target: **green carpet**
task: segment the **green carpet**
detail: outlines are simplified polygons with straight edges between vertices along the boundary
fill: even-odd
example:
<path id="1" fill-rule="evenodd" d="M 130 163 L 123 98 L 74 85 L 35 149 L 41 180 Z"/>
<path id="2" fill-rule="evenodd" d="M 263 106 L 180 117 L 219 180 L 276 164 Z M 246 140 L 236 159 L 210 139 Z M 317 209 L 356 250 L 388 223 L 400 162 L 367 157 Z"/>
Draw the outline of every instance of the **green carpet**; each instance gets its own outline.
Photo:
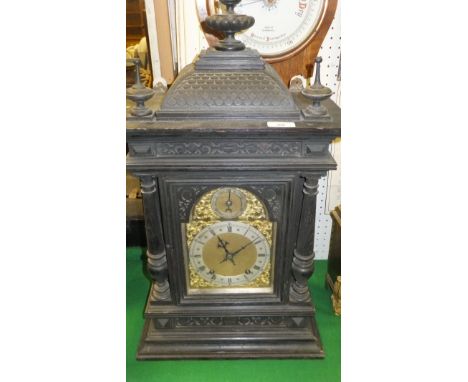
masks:
<path id="1" fill-rule="evenodd" d="M 127 307 L 126 316 L 127 338 L 126 352 L 127 356 L 127 382 L 170 382 L 174 381 L 195 382 L 250 382 L 302 381 L 335 382 L 340 381 L 340 318 L 333 314 L 329 292 L 325 287 L 326 261 L 316 261 L 316 270 L 309 283 L 313 291 L 313 296 L 317 312 L 316 317 L 326 356 L 324 360 L 220 360 L 160 361 L 136 361 L 136 352 L 144 322 L 143 313 L 150 282 L 143 274 L 143 248 L 127 248 Z"/>

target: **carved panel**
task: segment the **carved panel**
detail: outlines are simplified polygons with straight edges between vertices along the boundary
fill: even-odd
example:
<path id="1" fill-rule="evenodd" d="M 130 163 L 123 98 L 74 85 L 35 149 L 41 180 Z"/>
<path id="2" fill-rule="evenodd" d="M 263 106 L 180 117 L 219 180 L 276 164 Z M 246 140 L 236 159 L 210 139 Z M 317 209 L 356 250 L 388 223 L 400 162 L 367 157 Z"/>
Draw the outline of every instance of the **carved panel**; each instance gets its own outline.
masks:
<path id="1" fill-rule="evenodd" d="M 270 213 L 271 211 L 272 216 L 275 220 L 279 220 L 281 216 L 282 210 L 282 203 L 283 197 L 284 187 L 279 185 L 255 185 L 249 187 L 260 195 L 270 208 Z"/>
<path id="2" fill-rule="evenodd" d="M 129 149 L 131 156 L 137 156 L 144 157 L 153 156 L 155 155 L 154 148 L 152 144 L 148 142 L 134 142 L 129 145 Z"/>
<path id="3" fill-rule="evenodd" d="M 175 187 L 176 198 L 179 215 L 181 220 L 188 220 L 192 206 L 202 193 L 208 190 L 209 186 L 201 185 L 180 185 Z"/>
<path id="4" fill-rule="evenodd" d="M 175 318 L 175 327 L 205 327 L 228 326 L 264 326 L 287 327 L 297 324 L 290 317 L 276 316 L 247 316 L 245 317 L 181 317 Z"/>
<path id="5" fill-rule="evenodd" d="M 168 318 L 159 318 L 154 320 L 155 327 L 156 329 L 171 328 L 173 327 L 172 322 L 172 320 Z"/>
<path id="6" fill-rule="evenodd" d="M 262 71 L 252 72 L 248 71 L 232 72 L 228 71 L 210 72 L 194 72 L 192 68 L 188 68 L 170 90 L 167 94 L 161 107 L 161 111 L 172 110 L 195 110 L 199 111 L 223 109 L 246 110 L 250 109 L 291 110 L 296 108 L 291 95 L 276 78 Z"/>
<path id="7" fill-rule="evenodd" d="M 263 316 L 258 316 L 256 317 L 239 317 L 237 320 L 237 325 L 244 326 L 287 326 L 290 322 L 290 317 Z"/>
<path id="8" fill-rule="evenodd" d="M 175 319 L 176 326 L 181 327 L 206 326 L 222 326 L 223 324 L 224 317 L 179 317 Z"/>
<path id="9" fill-rule="evenodd" d="M 326 141 L 322 142 L 304 142 L 303 147 L 303 151 L 302 155 L 305 157 L 309 157 L 311 156 L 318 155 L 328 150 L 329 143 Z"/>
<path id="10" fill-rule="evenodd" d="M 218 141 L 165 142 L 157 143 L 156 148 L 158 157 L 189 156 L 226 156 L 230 155 L 272 157 L 300 157 L 302 154 L 302 146 L 300 142 L 257 142 L 235 141 Z"/>

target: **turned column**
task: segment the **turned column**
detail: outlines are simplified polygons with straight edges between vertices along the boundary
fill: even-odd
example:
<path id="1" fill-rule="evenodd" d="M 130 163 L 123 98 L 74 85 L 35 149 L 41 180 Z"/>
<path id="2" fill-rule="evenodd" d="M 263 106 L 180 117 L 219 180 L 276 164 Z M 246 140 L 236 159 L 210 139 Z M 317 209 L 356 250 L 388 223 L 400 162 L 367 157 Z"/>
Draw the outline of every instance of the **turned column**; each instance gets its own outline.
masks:
<path id="1" fill-rule="evenodd" d="M 145 226 L 147 241 L 147 269 L 153 281 L 151 295 L 153 299 L 167 301 L 171 299 L 168 278 L 167 262 L 161 222 L 161 217 L 157 185 L 155 177 L 143 174 L 140 178 L 145 221 Z"/>
<path id="2" fill-rule="evenodd" d="M 290 302 L 305 302 L 310 301 L 310 294 L 308 286 L 308 280 L 314 272 L 314 237 L 315 225 L 316 203 L 316 197 L 318 193 L 318 176 L 306 175 L 303 187 L 303 197 L 301 209 L 300 223 L 299 227 L 297 240 L 293 258 L 292 269 L 293 278 L 290 289 Z"/>

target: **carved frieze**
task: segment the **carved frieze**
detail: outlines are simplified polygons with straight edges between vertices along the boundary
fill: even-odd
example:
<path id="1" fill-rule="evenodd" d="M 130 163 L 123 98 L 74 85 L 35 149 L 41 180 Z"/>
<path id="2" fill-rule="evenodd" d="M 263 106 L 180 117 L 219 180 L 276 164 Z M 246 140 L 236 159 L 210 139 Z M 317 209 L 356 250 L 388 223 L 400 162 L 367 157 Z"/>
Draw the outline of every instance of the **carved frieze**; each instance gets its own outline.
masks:
<path id="1" fill-rule="evenodd" d="M 190 142 L 164 142 L 156 144 L 156 149 L 158 157 L 189 156 L 224 156 L 228 155 L 284 157 L 300 157 L 302 153 L 302 144 L 299 142 L 262 142 L 234 141 L 214 141 L 198 142 L 194 141 Z"/>
<path id="2" fill-rule="evenodd" d="M 228 317 L 181 317 L 175 318 L 175 327 L 205 327 L 228 326 L 264 326 L 287 327 L 295 324 L 291 317 L 275 316 L 256 316 L 234 317 Z"/>
<path id="3" fill-rule="evenodd" d="M 328 151 L 328 144 L 325 142 L 303 142 L 295 141 L 273 142 L 254 140 L 240 140 L 220 140 L 206 141 L 202 140 L 155 142 L 133 142 L 129 143 L 129 152 L 132 157 L 183 158 L 212 157 L 229 158 L 235 157 L 258 158 L 296 158 L 318 156 Z"/>
<path id="4" fill-rule="evenodd" d="M 223 324 L 224 317 L 179 317 L 175 319 L 176 326 L 181 327 L 206 326 L 222 326 Z"/>

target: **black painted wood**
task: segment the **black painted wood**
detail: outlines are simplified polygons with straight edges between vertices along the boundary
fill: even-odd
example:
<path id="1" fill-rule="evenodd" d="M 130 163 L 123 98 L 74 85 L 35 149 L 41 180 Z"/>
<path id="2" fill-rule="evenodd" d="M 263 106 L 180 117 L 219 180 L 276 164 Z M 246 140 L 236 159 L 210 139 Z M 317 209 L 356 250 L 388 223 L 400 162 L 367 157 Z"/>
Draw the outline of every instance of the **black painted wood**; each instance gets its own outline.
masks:
<path id="1" fill-rule="evenodd" d="M 141 190 L 143 202 L 147 243 L 147 269 L 153 280 L 153 285 L 151 293 L 152 298 L 156 301 L 167 301 L 171 299 L 168 277 L 166 253 L 163 233 L 157 184 L 155 176 L 140 174 L 141 184 Z"/>
<path id="2" fill-rule="evenodd" d="M 310 301 L 310 293 L 308 287 L 308 279 L 312 276 L 314 268 L 314 237 L 316 202 L 316 198 L 318 191 L 318 177 L 314 176 L 310 174 L 306 174 L 304 178 L 302 208 L 301 207 L 300 221 L 292 266 L 294 280 L 291 285 L 290 298 L 290 302 L 304 303 Z"/>
<path id="3" fill-rule="evenodd" d="M 323 102 L 330 115 L 330 121 L 315 121 L 297 112 L 287 126 L 269 127 L 271 109 L 261 118 L 261 107 L 253 119 L 246 119 L 240 111 L 238 119 L 231 110 L 226 110 L 228 118 L 212 114 L 206 119 L 181 118 L 158 120 L 158 114 L 165 97 L 155 97 L 146 103 L 153 113 L 151 118 L 129 118 L 127 122 L 127 138 L 129 150 L 127 161 L 128 170 L 141 179 L 148 248 L 148 269 L 154 282 L 145 311 L 146 322 L 138 353 L 138 359 L 233 358 L 320 358 L 324 356 L 314 316 L 315 310 L 306 284 L 313 271 L 313 246 L 317 185 L 319 178 L 337 166 L 328 149 L 330 142 L 340 134 L 340 110 L 331 100 Z M 187 221 L 191 209 L 201 195 L 210 190 L 225 186 L 243 187 L 256 195 L 265 205 L 276 228 L 274 283 L 272 293 L 244 294 L 188 294 L 181 225 Z M 302 111 L 311 103 L 299 93 L 287 95 L 293 100 L 295 109 Z"/>

